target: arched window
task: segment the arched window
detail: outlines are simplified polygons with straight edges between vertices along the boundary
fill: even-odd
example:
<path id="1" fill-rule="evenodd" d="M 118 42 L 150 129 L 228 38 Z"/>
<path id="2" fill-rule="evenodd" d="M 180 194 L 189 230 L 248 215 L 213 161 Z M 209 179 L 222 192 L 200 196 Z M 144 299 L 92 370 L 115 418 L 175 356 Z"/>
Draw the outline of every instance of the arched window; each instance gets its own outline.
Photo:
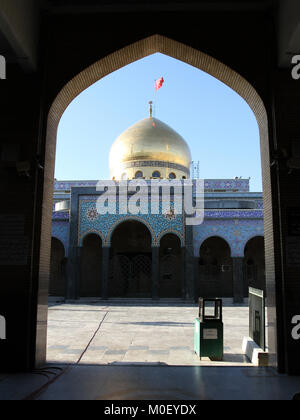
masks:
<path id="1" fill-rule="evenodd" d="M 186 179 L 186 176 L 183 176 L 182 179 Z"/>
<path id="2" fill-rule="evenodd" d="M 176 179 L 176 174 L 172 172 L 172 173 L 169 174 L 169 179 Z"/>
<path id="3" fill-rule="evenodd" d="M 143 176 L 143 172 L 141 171 L 137 171 L 135 175 L 135 178 L 142 178 Z"/>
<path id="4" fill-rule="evenodd" d="M 123 173 L 121 177 L 122 180 L 127 180 L 127 174 L 125 173 Z"/>
<path id="5" fill-rule="evenodd" d="M 152 177 L 155 178 L 160 178 L 161 177 L 161 173 L 159 171 L 155 171 L 152 173 Z"/>

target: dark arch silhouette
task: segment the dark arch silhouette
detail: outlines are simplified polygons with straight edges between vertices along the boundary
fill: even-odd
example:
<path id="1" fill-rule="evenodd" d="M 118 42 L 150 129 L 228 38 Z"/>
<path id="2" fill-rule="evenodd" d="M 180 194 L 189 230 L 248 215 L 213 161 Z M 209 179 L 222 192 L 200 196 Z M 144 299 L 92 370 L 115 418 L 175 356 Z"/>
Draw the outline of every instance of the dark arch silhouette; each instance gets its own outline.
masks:
<path id="1" fill-rule="evenodd" d="M 63 243 L 58 239 L 52 236 L 51 243 L 51 252 L 50 275 L 50 280 L 49 295 L 51 296 L 64 297 L 66 290 L 66 270 L 65 249 Z"/>
<path id="2" fill-rule="evenodd" d="M 100 297 L 102 294 L 102 283 L 101 279 L 102 267 L 102 240 L 100 236 L 94 233 L 86 235 L 83 240 L 80 259 L 81 266 L 80 279 L 80 297 Z"/>
<path id="3" fill-rule="evenodd" d="M 196 274 L 196 290 L 199 297 L 233 297 L 233 279 L 232 266 L 231 251 L 227 242 L 222 238 L 214 236 L 206 239 L 202 244 L 200 248 L 200 255 L 197 273 Z"/>

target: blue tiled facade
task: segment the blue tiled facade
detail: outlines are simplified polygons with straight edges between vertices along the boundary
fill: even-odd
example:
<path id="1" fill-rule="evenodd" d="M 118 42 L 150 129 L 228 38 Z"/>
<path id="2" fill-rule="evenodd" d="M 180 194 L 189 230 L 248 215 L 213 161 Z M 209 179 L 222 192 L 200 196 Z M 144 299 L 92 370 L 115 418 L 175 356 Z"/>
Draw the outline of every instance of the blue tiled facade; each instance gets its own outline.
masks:
<path id="1" fill-rule="evenodd" d="M 221 213 L 218 218 L 207 218 L 206 216 L 203 224 L 194 228 L 194 253 L 195 257 L 200 257 L 200 250 L 201 246 L 206 239 L 216 236 L 225 240 L 228 244 L 231 250 L 231 257 L 243 257 L 246 244 L 251 238 L 258 236 L 264 236 L 264 224 L 262 218 L 251 218 L 251 211 L 249 217 L 245 213 L 243 218 L 230 218 L 222 217 Z"/>
<path id="2" fill-rule="evenodd" d="M 71 192 L 75 188 L 80 188 L 81 192 L 78 196 L 78 213 L 70 216 L 69 212 L 53 212 L 53 220 L 52 235 L 58 239 L 64 244 L 66 255 L 68 255 L 70 232 L 70 217 L 77 217 L 77 232 L 75 232 L 77 246 L 81 247 L 84 237 L 90 233 L 95 233 L 101 236 L 103 247 L 109 247 L 112 234 L 117 226 L 128 219 L 140 221 L 148 227 L 152 237 L 152 246 L 159 246 L 161 237 L 170 232 L 175 234 L 180 238 L 181 246 L 185 246 L 185 225 L 184 216 L 178 214 L 168 218 L 165 214 L 151 215 L 126 215 L 112 214 L 98 215 L 96 209 L 96 204 L 99 194 L 84 194 L 85 188 L 92 188 L 97 186 L 97 181 L 55 181 L 55 187 L 54 202 L 70 200 Z M 205 180 L 205 201 L 212 200 L 224 203 L 228 200 L 237 200 L 249 202 L 253 204 L 251 209 L 224 209 L 220 210 L 210 209 L 205 210 L 205 216 L 203 224 L 193 227 L 193 240 L 194 256 L 199 258 L 201 245 L 207 238 L 217 236 L 223 238 L 229 245 L 232 257 L 243 257 L 245 247 L 248 241 L 254 237 L 264 235 L 263 210 L 262 193 L 249 193 L 249 180 L 236 179 L 234 180 Z"/>
<path id="3" fill-rule="evenodd" d="M 58 220 L 54 219 L 52 225 L 52 237 L 53 237 L 60 240 L 63 244 L 65 249 L 65 256 L 68 257 L 69 245 L 69 233 L 70 229 L 69 220 Z"/>
<path id="4" fill-rule="evenodd" d="M 105 246 L 110 246 L 111 236 L 116 227 L 121 223 L 127 220 L 136 220 L 145 224 L 148 228 L 151 234 L 153 247 L 154 246 L 158 245 L 161 237 L 166 233 L 171 232 L 175 234 L 180 238 L 182 245 L 184 244 L 184 230 L 183 215 L 176 215 L 170 220 L 162 214 L 154 215 L 149 214 L 145 215 L 121 215 L 117 214 L 113 215 L 110 214 L 102 215 L 97 214 L 96 207 L 96 198 L 92 198 L 82 197 L 79 202 L 79 229 L 78 242 L 81 246 L 85 236 L 90 233 L 97 233 L 100 235 Z M 89 214 L 95 215 L 93 218 L 89 217 Z"/>
<path id="5" fill-rule="evenodd" d="M 145 185 L 146 189 L 140 191 L 141 198 L 148 198 L 148 212 L 141 207 L 141 214 L 122 214 L 119 210 L 119 200 L 124 192 L 121 185 L 112 181 L 107 181 L 107 186 L 113 189 L 105 191 L 105 182 L 100 189 L 96 181 L 79 181 L 55 182 L 52 236 L 60 240 L 65 249 L 65 258 L 53 272 L 56 286 L 51 288 L 54 297 L 61 289 L 61 284 L 66 281 L 66 299 L 75 299 L 85 296 L 101 297 L 105 299 L 111 297 L 126 297 L 131 293 L 140 295 L 143 282 L 147 278 L 147 296 L 155 300 L 162 297 L 179 297 L 185 300 L 195 299 L 199 296 L 207 297 L 216 296 L 233 297 L 235 302 L 241 302 L 249 287 L 264 288 L 264 267 L 260 259 L 263 253 L 260 238 L 245 247 L 250 239 L 264 236 L 264 219 L 262 193 L 250 193 L 249 188 L 249 180 L 236 179 L 232 180 L 204 180 L 204 216 L 202 224 L 190 226 L 184 213 L 176 214 L 176 204 L 179 197 L 181 207 L 182 191 L 176 187 L 169 208 L 165 208 L 167 203 L 162 196 L 151 198 L 148 179 Z M 121 253 L 111 246 L 113 235 L 119 225 L 129 220 L 139 221 L 146 226 L 151 236 L 151 249 L 147 248 L 143 256 L 143 238 L 138 238 L 139 244 L 126 255 L 127 237 L 120 237 L 123 247 Z M 139 285 L 137 289 L 129 289 L 130 277 L 126 270 L 126 266 L 130 273 L 135 273 Z M 144 206 L 139 201 L 139 196 L 129 194 L 128 200 L 136 206 Z M 160 249 L 161 240 L 168 232 L 176 235 L 180 242 L 176 246 L 173 237 L 167 237 Z M 90 237 L 87 243 L 84 239 L 90 234 L 96 234 L 101 240 L 102 246 L 95 238 Z M 151 214 L 151 204 L 157 204 L 159 214 Z M 131 228 L 136 235 L 137 229 L 127 225 L 127 234 L 131 235 Z M 173 258 L 172 266 L 167 266 L 165 257 Z M 253 247 L 259 250 L 259 255 L 254 255 Z M 172 278 L 172 286 L 164 286 Z M 206 243 L 208 238 L 220 238 Z M 102 211 L 98 208 L 100 202 L 103 206 Z M 196 203 L 199 194 L 193 196 Z M 221 237 L 229 246 L 219 240 Z M 217 257 L 210 257 L 211 251 Z M 65 281 L 61 274 L 65 273 Z"/>

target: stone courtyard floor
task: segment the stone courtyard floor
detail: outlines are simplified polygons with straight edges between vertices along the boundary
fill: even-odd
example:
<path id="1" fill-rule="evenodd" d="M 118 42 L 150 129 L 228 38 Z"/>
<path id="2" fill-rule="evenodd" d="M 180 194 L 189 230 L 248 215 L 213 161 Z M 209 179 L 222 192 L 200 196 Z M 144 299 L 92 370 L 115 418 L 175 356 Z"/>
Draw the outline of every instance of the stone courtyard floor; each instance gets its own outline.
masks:
<path id="1" fill-rule="evenodd" d="M 59 304 L 51 300 L 49 310 L 48 362 L 44 367 L 40 367 L 30 373 L 0 374 L 0 400 L 147 400 L 151 401 L 190 400 L 291 400 L 296 393 L 300 392 L 300 378 L 286 375 L 281 375 L 273 368 L 260 368 L 250 365 L 241 353 L 242 338 L 248 334 L 248 305 L 234 305 L 225 300 L 224 311 L 225 337 L 225 357 L 223 362 L 200 361 L 193 351 L 194 320 L 197 315 L 197 305 L 177 303 L 130 302 L 112 301 L 81 301 L 74 304 Z"/>
<path id="2" fill-rule="evenodd" d="M 70 304 L 57 303 L 50 299 L 49 308 L 48 347 L 47 362 L 52 363 L 91 365 L 143 365 L 200 366 L 252 366 L 241 352 L 243 337 L 248 335 L 248 304 L 238 305 L 233 305 L 230 299 L 225 299 L 223 310 L 224 334 L 224 360 L 220 362 L 213 362 L 205 358 L 200 361 L 198 356 L 194 353 L 194 321 L 198 313 L 197 305 L 174 302 L 153 303 L 152 301 L 129 302 L 117 301 L 94 301 L 90 299 Z"/>

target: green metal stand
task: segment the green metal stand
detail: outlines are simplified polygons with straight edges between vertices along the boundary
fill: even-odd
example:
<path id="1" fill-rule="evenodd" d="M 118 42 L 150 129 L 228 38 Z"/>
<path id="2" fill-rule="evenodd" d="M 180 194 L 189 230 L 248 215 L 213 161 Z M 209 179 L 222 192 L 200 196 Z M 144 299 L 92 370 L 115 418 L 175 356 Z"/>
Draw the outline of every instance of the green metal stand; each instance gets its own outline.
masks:
<path id="1" fill-rule="evenodd" d="M 201 358 L 204 357 L 208 357 L 212 360 L 221 361 L 223 360 L 224 352 L 224 337 L 223 322 L 218 321 L 216 322 L 202 322 L 199 318 L 195 318 L 195 323 L 194 348 L 196 354 Z"/>
<path id="2" fill-rule="evenodd" d="M 195 318 L 194 348 L 195 353 L 201 358 L 206 356 L 212 360 L 220 361 L 223 360 L 224 352 L 224 328 L 222 320 L 222 299 L 205 299 L 199 298 L 199 318 Z"/>

